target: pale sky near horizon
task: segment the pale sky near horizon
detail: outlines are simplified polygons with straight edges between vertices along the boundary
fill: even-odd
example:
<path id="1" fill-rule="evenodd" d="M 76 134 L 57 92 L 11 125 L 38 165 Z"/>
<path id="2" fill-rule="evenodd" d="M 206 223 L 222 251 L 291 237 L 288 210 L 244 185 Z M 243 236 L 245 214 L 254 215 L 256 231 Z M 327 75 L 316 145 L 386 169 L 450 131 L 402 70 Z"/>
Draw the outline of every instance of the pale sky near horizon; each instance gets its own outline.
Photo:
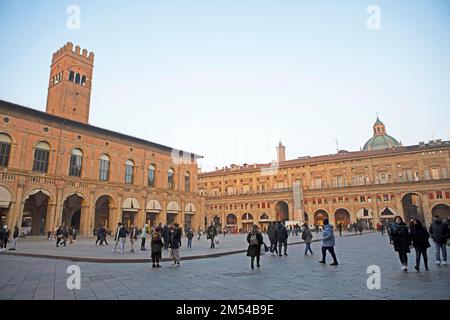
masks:
<path id="1" fill-rule="evenodd" d="M 44 111 L 52 53 L 69 41 L 95 53 L 90 124 L 203 155 L 200 165 L 205 171 L 231 164 L 270 162 L 276 158 L 275 148 L 280 139 L 285 146 L 287 159 L 336 153 L 336 139 L 339 148 L 351 151 L 359 150 L 372 135 L 372 126 L 378 112 L 389 133 L 406 146 L 435 138 L 450 140 L 450 1 L 365 0 L 343 1 L 232 0 L 112 1 L 50 1 L 0 0 L 0 98 Z M 366 11 L 369 5 L 377 5 L 381 11 L 381 30 L 368 30 L 366 23 L 370 15 Z M 71 30 L 67 27 L 68 5 L 78 5 L 81 11 L 80 29 Z"/>

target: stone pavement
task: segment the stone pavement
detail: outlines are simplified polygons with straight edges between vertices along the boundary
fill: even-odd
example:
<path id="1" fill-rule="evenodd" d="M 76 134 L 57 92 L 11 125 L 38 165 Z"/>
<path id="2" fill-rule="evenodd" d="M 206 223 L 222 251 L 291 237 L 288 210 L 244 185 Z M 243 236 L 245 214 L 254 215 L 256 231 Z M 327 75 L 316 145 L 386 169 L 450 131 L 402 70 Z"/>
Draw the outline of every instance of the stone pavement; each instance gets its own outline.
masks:
<path id="1" fill-rule="evenodd" d="M 436 267 L 433 250 L 429 250 L 430 262 L 430 271 L 417 272 L 412 268 L 415 254 L 410 254 L 410 272 L 406 273 L 401 272 L 397 255 L 389 244 L 387 236 L 371 233 L 360 236 L 336 237 L 336 251 L 340 265 L 336 267 L 318 264 L 320 244 L 316 242 L 311 246 L 316 255 L 304 257 L 304 244 L 288 246 L 288 257 L 280 257 L 268 255 L 262 257 L 260 269 L 251 270 L 249 259 L 242 253 L 211 258 L 183 261 L 181 267 L 171 267 L 169 262 L 162 263 L 162 269 L 152 269 L 150 263 L 110 263 L 72 262 L 63 260 L 25 257 L 0 254 L 0 299 L 101 299 L 165 299 L 200 299 L 204 300 L 213 299 L 227 300 L 240 299 L 339 299 L 450 299 L 450 266 Z M 72 264 L 78 265 L 81 270 L 81 290 L 69 290 L 66 286 L 66 267 Z M 381 270 L 381 289 L 368 290 L 366 283 L 368 276 L 366 272 L 368 265 L 378 265 Z"/>
<path id="2" fill-rule="evenodd" d="M 46 240 L 42 237 L 30 237 L 24 240 L 18 240 L 17 251 L 8 251 L 1 253 L 52 258 L 62 258 L 74 261 L 129 262 L 141 262 L 149 260 L 150 256 L 150 251 L 140 251 L 140 240 L 135 243 L 135 253 L 130 253 L 131 246 L 128 239 L 126 243 L 126 250 L 124 254 L 112 253 L 114 245 L 113 237 L 108 237 L 109 246 L 95 246 L 96 237 L 78 237 L 76 244 L 63 247 L 56 247 L 56 241 L 52 241 Z M 195 237 L 193 240 L 192 248 L 186 248 L 187 242 L 186 238 L 182 239 L 181 255 L 186 258 L 202 258 L 206 256 L 243 252 L 247 249 L 246 234 L 240 234 L 222 236 L 222 234 L 217 237 L 219 244 L 213 249 L 210 248 L 210 240 L 206 239 L 206 236 L 199 240 Z M 295 243 L 302 242 L 300 234 L 297 236 L 290 236 L 287 243 Z M 321 234 L 314 233 L 314 240 L 320 240 Z M 269 245 L 268 237 L 265 235 L 265 241 Z M 149 241 L 147 241 L 146 248 L 149 248 Z M 168 251 L 165 256 L 168 256 Z"/>

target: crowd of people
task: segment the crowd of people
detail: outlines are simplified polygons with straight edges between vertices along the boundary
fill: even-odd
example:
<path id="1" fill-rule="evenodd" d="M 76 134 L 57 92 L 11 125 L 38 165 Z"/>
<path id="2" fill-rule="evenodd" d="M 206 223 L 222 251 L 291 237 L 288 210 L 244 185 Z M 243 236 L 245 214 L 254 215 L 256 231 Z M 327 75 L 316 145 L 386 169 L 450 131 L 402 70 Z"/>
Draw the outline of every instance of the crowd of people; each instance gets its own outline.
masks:
<path id="1" fill-rule="evenodd" d="M 187 240 L 186 249 L 192 248 L 193 239 L 197 234 L 197 240 L 203 239 L 204 235 L 202 230 L 198 230 L 196 235 L 191 227 L 185 231 L 176 223 L 150 227 L 146 223 L 143 228 L 129 227 L 119 222 L 115 230 L 114 234 L 103 226 L 99 226 L 94 231 L 96 238 L 95 245 L 108 245 L 107 237 L 114 235 L 114 240 L 112 252 L 124 254 L 127 240 L 130 244 L 130 253 L 135 253 L 135 243 L 140 241 L 140 251 L 147 251 L 147 238 L 150 242 L 149 247 L 151 251 L 152 267 L 161 268 L 160 262 L 163 252 L 168 252 L 173 261 L 173 266 L 180 266 L 181 259 L 180 252 L 183 235 Z M 434 245 L 437 265 L 447 265 L 447 245 L 450 245 L 449 218 L 434 217 L 431 225 L 427 228 L 419 219 L 411 219 L 408 226 L 400 216 L 396 216 L 393 222 L 389 224 L 385 221 L 376 225 L 376 230 L 382 234 L 388 233 L 390 243 L 398 254 L 403 271 L 408 272 L 408 255 L 414 247 L 416 255 L 415 269 L 420 272 L 420 264 L 423 259 L 424 269 L 429 270 L 427 250 L 430 246 L 430 238 Z M 251 269 L 254 269 L 256 259 L 256 268 L 260 267 L 260 256 L 268 252 L 272 255 L 283 256 L 288 256 L 287 250 L 289 237 L 300 235 L 305 244 L 304 256 L 315 254 L 311 248 L 314 230 L 318 234 L 318 226 L 305 224 L 286 227 L 284 222 L 275 221 L 270 223 L 265 231 L 269 240 L 269 245 L 265 244 L 263 235 L 258 225 L 253 225 L 246 238 L 248 245 L 247 254 L 251 259 Z M 333 227 L 327 219 L 323 219 L 322 232 L 321 259 L 319 263 L 325 264 L 327 251 L 334 261 L 330 264 L 337 267 L 338 263 L 334 249 L 335 245 L 335 237 Z M 47 236 L 48 240 L 56 240 L 56 247 L 64 247 L 76 243 L 78 231 L 77 227 L 69 227 L 59 226 L 54 233 L 49 232 Z M 16 245 L 19 238 L 19 230 L 17 226 L 11 231 L 5 224 L 0 230 L 0 251 L 5 251 L 9 242 L 9 250 L 16 250 Z M 205 230 L 206 239 L 210 241 L 210 248 L 213 249 L 219 244 L 217 227 L 212 223 Z M 361 222 L 344 226 L 341 221 L 337 226 L 337 231 L 341 235 L 344 228 L 350 231 L 362 233 L 363 227 Z M 223 237 L 228 233 L 223 229 Z"/>
<path id="2" fill-rule="evenodd" d="M 446 246 L 450 244 L 450 237 L 448 224 L 450 219 L 446 218 L 441 219 L 438 215 L 433 217 L 433 221 L 428 230 L 419 219 L 411 219 L 409 226 L 403 221 L 402 217 L 396 216 L 393 223 L 389 224 L 388 231 L 390 242 L 398 254 L 403 271 L 407 273 L 408 267 L 408 255 L 414 247 L 416 256 L 416 263 L 414 267 L 417 271 L 420 271 L 420 266 L 421 258 L 423 259 L 425 270 L 429 270 L 427 250 L 431 246 L 429 241 L 430 237 L 434 244 L 435 249 L 436 265 L 447 265 L 447 250 Z"/>

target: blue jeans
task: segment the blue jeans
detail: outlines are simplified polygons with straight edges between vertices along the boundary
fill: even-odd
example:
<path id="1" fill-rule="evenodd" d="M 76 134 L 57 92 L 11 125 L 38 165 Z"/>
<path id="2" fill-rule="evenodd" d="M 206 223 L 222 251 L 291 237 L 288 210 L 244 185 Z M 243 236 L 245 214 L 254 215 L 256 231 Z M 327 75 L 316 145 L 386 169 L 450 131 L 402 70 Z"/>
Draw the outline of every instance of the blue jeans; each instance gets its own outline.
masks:
<path id="1" fill-rule="evenodd" d="M 443 261 L 447 262 L 447 256 L 446 243 L 441 244 L 436 242 L 434 242 L 435 246 L 436 256 L 436 261 L 441 261 L 441 257 L 440 252 L 442 249 L 442 255 Z"/>
<path id="2" fill-rule="evenodd" d="M 192 248 L 192 239 L 188 239 L 187 248 Z"/>
<path id="3" fill-rule="evenodd" d="M 311 243 L 306 243 L 305 251 L 305 255 L 307 255 L 308 250 L 312 255 L 313 253 L 311 247 Z"/>

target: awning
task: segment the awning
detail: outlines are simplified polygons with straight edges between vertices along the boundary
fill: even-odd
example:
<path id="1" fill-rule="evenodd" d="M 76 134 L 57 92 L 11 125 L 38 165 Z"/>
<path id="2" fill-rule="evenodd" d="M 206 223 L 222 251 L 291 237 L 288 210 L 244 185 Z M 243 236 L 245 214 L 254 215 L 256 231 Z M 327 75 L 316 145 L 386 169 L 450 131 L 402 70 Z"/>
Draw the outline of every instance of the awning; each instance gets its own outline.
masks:
<path id="1" fill-rule="evenodd" d="M 147 203 L 146 210 L 146 212 L 155 213 L 159 213 L 161 210 L 161 206 L 159 202 L 157 200 L 153 199 Z"/>
<path id="2" fill-rule="evenodd" d="M 9 190 L 2 186 L 0 186 L 0 208 L 8 208 L 10 204 L 11 200 L 11 195 L 9 191 Z"/>
<path id="3" fill-rule="evenodd" d="M 185 213 L 188 214 L 195 214 L 196 210 L 196 208 L 194 204 L 190 203 L 188 203 L 185 207 Z"/>
<path id="4" fill-rule="evenodd" d="M 136 212 L 140 209 L 138 200 L 134 198 L 128 198 L 123 202 L 122 209 L 124 211 Z"/>
<path id="5" fill-rule="evenodd" d="M 167 206 L 167 213 L 171 213 L 178 214 L 180 210 L 180 208 L 177 202 L 173 201 L 170 201 Z"/>

